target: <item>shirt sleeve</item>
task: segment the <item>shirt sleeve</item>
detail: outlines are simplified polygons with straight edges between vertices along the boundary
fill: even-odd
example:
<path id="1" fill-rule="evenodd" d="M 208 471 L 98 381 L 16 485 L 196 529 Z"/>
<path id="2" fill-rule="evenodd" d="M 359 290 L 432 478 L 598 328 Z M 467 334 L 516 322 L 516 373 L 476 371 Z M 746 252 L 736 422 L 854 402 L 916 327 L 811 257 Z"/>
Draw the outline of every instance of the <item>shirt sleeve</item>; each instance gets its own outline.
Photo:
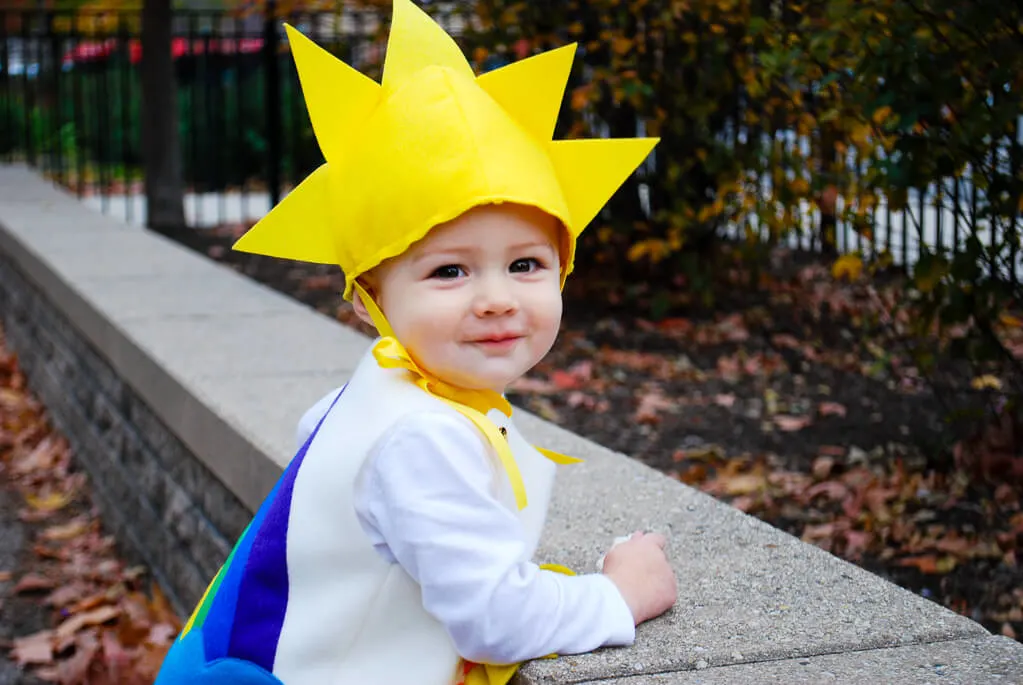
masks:
<path id="1" fill-rule="evenodd" d="M 298 423 L 296 435 L 296 450 L 300 450 L 320 421 L 327 412 L 334 401 L 343 388 L 338 387 L 330 392 L 322 398 L 302 416 Z"/>
<path id="2" fill-rule="evenodd" d="M 475 428 L 459 417 L 430 412 L 406 418 L 385 437 L 370 456 L 356 495 L 357 509 L 367 531 L 377 533 L 390 555 L 421 585 L 424 608 L 447 628 L 460 655 L 471 661 L 495 664 L 515 663 L 551 654 L 578 654 L 603 646 L 631 644 L 636 636 L 633 615 L 612 580 L 600 574 L 570 576 L 543 570 L 526 559 L 525 532 L 518 518 L 492 495 L 492 479 L 504 474 L 493 470 L 485 454 L 485 444 Z"/>

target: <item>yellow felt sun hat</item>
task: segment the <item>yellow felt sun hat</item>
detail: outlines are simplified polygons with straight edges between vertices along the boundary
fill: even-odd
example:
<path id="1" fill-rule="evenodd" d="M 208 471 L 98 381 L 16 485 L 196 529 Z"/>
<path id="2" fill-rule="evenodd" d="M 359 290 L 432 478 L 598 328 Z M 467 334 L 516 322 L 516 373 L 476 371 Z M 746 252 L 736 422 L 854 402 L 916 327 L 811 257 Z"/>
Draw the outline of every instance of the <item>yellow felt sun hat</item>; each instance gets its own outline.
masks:
<path id="1" fill-rule="evenodd" d="M 295 260 L 339 265 L 346 277 L 345 298 L 350 299 L 357 278 L 385 260 L 399 255 L 433 228 L 479 205 L 507 202 L 533 206 L 559 219 L 567 232 L 567 254 L 563 255 L 562 283 L 572 269 L 576 241 L 581 232 L 658 142 L 654 138 L 551 140 L 576 47 L 570 44 L 477 76 L 452 38 L 411 0 L 395 0 L 381 85 L 324 51 L 290 25 L 286 27 L 315 136 L 326 161 L 235 243 L 235 250 Z"/>

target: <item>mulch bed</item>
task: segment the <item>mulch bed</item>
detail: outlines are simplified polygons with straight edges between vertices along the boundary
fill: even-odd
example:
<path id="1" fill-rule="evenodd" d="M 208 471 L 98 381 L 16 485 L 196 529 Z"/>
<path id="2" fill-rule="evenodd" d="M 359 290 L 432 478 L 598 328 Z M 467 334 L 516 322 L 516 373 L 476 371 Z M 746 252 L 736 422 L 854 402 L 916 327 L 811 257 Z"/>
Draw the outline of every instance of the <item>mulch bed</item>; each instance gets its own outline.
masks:
<path id="1" fill-rule="evenodd" d="M 1001 400 L 995 376 L 978 383 L 975 372 L 950 360 L 923 376 L 912 363 L 911 342 L 896 332 L 899 321 L 885 318 L 904 294 L 897 279 L 836 283 L 826 266 L 804 255 L 778 253 L 772 269 L 751 288 L 742 269 L 725 254 L 716 287 L 719 297 L 709 306 L 692 297 L 680 276 L 672 315 L 656 322 L 642 318 L 643 287 L 625 296 L 613 286 L 597 287 L 586 275 L 574 275 L 566 292 L 566 316 L 558 343 L 545 360 L 509 392 L 516 403 L 572 431 L 627 454 L 793 534 L 983 623 L 988 629 L 1013 637 L 1023 633 L 1023 573 L 1019 566 L 1023 537 L 1023 478 L 1015 425 L 995 422 L 990 407 Z M 338 295 L 343 283 L 337 268 L 294 263 L 235 253 L 228 248 L 244 227 L 236 226 L 179 235 L 180 242 L 347 324 L 368 332 Z M 1023 357 L 1023 329 L 1008 330 L 1010 348 Z"/>

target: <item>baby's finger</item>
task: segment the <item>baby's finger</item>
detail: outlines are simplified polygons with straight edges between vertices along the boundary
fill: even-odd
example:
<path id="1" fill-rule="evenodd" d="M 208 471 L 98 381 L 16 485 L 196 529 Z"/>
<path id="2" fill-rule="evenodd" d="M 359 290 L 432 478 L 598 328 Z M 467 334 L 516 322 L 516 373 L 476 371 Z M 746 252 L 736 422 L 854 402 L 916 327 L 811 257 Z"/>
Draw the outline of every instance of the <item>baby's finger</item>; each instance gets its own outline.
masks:
<path id="1" fill-rule="evenodd" d="M 667 544 L 667 540 L 666 536 L 660 533 L 647 533 L 644 538 L 654 543 L 663 550 L 665 549 Z"/>

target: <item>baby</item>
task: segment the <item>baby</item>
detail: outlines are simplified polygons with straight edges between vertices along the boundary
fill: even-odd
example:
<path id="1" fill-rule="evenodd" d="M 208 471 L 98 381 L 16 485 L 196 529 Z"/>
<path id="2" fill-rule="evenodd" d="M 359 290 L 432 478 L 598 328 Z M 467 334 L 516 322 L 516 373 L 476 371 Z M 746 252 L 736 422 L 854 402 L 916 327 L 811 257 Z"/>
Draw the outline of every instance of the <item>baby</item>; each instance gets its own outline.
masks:
<path id="1" fill-rule="evenodd" d="M 476 77 L 453 40 L 409 0 L 396 0 L 382 84 L 376 85 L 287 27 L 315 134 L 327 161 L 237 243 L 236 250 L 341 265 L 356 313 L 381 334 L 346 383 L 306 413 L 299 425 L 300 448 L 213 581 L 164 662 L 157 685 L 313 685 L 358 683 L 505 684 L 522 661 L 552 654 L 573 654 L 634 641 L 635 626 L 670 609 L 678 593 L 660 535 L 638 533 L 607 552 L 601 573 L 581 575 L 533 564 L 558 464 L 575 460 L 528 444 L 515 426 L 503 391 L 550 351 L 562 316 L 561 287 L 572 268 L 577 235 L 655 144 L 649 140 L 550 141 L 572 57 L 572 45 Z"/>

